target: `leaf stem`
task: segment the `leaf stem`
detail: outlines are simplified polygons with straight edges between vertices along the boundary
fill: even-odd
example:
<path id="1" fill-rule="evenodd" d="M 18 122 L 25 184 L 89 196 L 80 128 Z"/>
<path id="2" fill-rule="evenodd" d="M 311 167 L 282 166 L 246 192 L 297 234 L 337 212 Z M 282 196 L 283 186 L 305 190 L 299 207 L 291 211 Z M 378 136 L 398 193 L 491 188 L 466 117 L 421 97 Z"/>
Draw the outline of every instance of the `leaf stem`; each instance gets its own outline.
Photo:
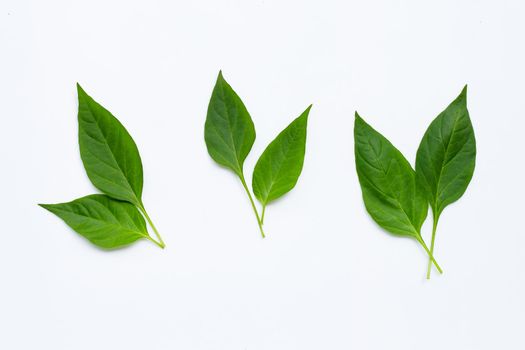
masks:
<path id="1" fill-rule="evenodd" d="M 429 257 L 436 267 L 438 271 L 442 274 L 443 272 L 441 268 L 435 259 L 432 254 L 423 240 L 420 236 L 415 237 L 418 241 L 420 243 L 427 253 Z"/>
<path id="2" fill-rule="evenodd" d="M 150 240 L 157 244 L 160 248 L 164 249 L 165 248 L 165 244 L 157 229 L 146 211 L 143 205 L 141 204 L 142 205 L 138 206 L 140 210 L 144 215 L 149 224 L 153 230 L 158 240 L 158 242 L 150 237 Z"/>
<path id="3" fill-rule="evenodd" d="M 433 257 L 435 240 L 437 226 L 439 218 L 439 217 L 434 216 L 433 219 L 433 225 L 431 243 L 430 249 L 430 253 Z M 432 261 L 429 257 L 429 261 L 427 271 L 427 279 L 430 279 L 431 271 Z"/>
<path id="4" fill-rule="evenodd" d="M 252 196 L 246 184 L 243 173 L 239 174 L 239 177 L 244 188 L 248 196 L 251 203 L 251 205 L 255 214 L 262 238 L 265 238 L 265 236 L 262 225 L 263 225 L 262 220 L 261 220 L 257 210 Z M 263 209 L 263 214 L 264 212 L 264 207 Z"/>
<path id="5" fill-rule="evenodd" d="M 265 214 L 266 205 L 263 205 L 261 217 L 261 224 L 264 224 L 264 220 Z"/>
<path id="6" fill-rule="evenodd" d="M 144 237 L 152 242 L 161 248 L 164 249 L 165 245 L 166 244 L 160 243 L 154 239 L 150 236 L 148 235 L 144 235 Z"/>

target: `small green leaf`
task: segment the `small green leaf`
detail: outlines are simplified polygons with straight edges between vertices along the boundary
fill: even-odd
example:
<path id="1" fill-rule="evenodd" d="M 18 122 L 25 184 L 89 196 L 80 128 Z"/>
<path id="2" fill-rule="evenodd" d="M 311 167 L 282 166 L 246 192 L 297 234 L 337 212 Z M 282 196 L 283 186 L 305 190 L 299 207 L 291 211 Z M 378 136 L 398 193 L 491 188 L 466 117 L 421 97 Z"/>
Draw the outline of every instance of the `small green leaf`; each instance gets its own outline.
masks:
<path id="1" fill-rule="evenodd" d="M 141 238 L 152 240 L 147 231 L 145 220 L 141 215 L 135 206 L 129 203 L 115 200 L 105 195 L 97 194 L 80 198 L 68 203 L 54 204 L 39 204 L 44 208 L 55 214 L 63 220 L 74 230 L 97 246 L 108 249 L 121 247 L 129 244 Z"/>
<path id="2" fill-rule="evenodd" d="M 476 155 L 476 145 L 474 132 L 467 108 L 466 102 L 467 96 L 467 87 L 465 87 L 459 96 L 442 112 L 438 115 L 430 125 L 424 135 L 417 152 L 416 165 L 416 171 L 418 180 L 421 184 L 435 216 L 439 217 L 445 207 L 459 199 L 464 194 L 473 175 Z"/>
<path id="3" fill-rule="evenodd" d="M 264 207 L 270 202 L 280 197 L 293 189 L 297 182 L 302 170 L 304 160 L 308 117 L 311 105 L 287 127 L 273 140 L 265 150 L 257 162 L 253 173 L 252 186 L 255 197 L 259 200 Z"/>
<path id="4" fill-rule="evenodd" d="M 245 106 L 239 97 L 223 77 L 220 71 L 209 103 L 205 127 L 205 140 L 208 152 L 212 158 L 218 163 L 232 170 L 241 177 L 243 172 L 243 164 L 252 147 L 256 136 L 253 122 Z"/>
<path id="5" fill-rule="evenodd" d="M 440 216 L 446 206 L 458 200 L 465 192 L 472 178 L 475 166 L 476 150 L 476 144 L 474 132 L 467 108 L 467 89 L 466 85 L 459 96 L 442 112 L 438 115 L 430 125 L 424 135 L 417 152 L 416 163 L 416 179 L 431 206 L 433 214 L 433 226 L 430 250 L 433 255 L 437 227 Z M 430 272 L 431 264 L 429 264 L 426 277 L 430 279 Z"/>
<path id="6" fill-rule="evenodd" d="M 397 148 L 392 145 L 389 141 L 369 125 L 356 113 L 354 132 L 355 136 L 355 152 L 356 166 L 365 205 L 368 212 L 379 225 L 389 232 L 397 235 L 413 237 L 417 239 L 420 235 L 420 230 L 428 212 L 428 204 L 423 196 L 416 190 L 415 172 L 409 163 Z"/>
<path id="7" fill-rule="evenodd" d="M 127 201 L 141 207 L 142 203 L 143 172 L 141 159 L 135 142 L 122 124 L 107 110 L 95 101 L 77 84 L 79 107 L 78 113 L 80 154 L 89 179 L 99 190 L 116 199 Z"/>

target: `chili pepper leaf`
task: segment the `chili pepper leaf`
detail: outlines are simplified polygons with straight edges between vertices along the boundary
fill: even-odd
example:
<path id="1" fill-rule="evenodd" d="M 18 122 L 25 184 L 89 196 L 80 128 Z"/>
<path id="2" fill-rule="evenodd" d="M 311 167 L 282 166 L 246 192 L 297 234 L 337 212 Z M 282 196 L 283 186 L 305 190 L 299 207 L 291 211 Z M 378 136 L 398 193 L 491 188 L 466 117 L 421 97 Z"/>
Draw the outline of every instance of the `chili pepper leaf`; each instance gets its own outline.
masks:
<path id="1" fill-rule="evenodd" d="M 467 108 L 467 89 L 466 85 L 460 95 L 442 112 L 435 118 L 428 128 L 423 137 L 417 152 L 416 165 L 417 180 L 421 185 L 433 211 L 435 218 L 439 217 L 445 207 L 459 199 L 465 192 L 473 175 L 476 155 L 476 144 L 474 132 Z"/>
<path id="2" fill-rule="evenodd" d="M 147 230 L 145 220 L 134 205 L 126 202 L 116 200 L 101 194 L 96 194 L 80 198 L 68 203 L 54 204 L 39 204 L 44 208 L 58 216 L 63 220 L 75 231 L 99 247 L 110 249 L 125 246 L 139 239 L 144 238 L 150 239 Z"/>
<path id="3" fill-rule="evenodd" d="M 306 142 L 307 124 L 308 117 L 311 105 L 306 110 L 279 134 L 268 146 L 264 151 L 257 162 L 253 173 L 252 184 L 253 192 L 256 198 L 265 206 L 270 202 L 282 196 L 294 188 L 302 171 L 304 160 Z"/>
<path id="4" fill-rule="evenodd" d="M 362 191 L 363 198 L 367 211 L 378 224 L 393 235 L 408 236 L 418 239 L 421 227 L 426 217 L 428 210 L 428 203 L 416 187 L 415 172 L 403 155 L 384 137 L 370 126 L 356 113 L 354 130 L 355 142 L 355 155 L 356 167 Z"/>
<path id="5" fill-rule="evenodd" d="M 240 98 L 226 81 L 223 76 L 220 71 L 209 103 L 205 125 L 205 140 L 208 152 L 212 159 L 221 165 L 231 169 L 238 175 L 242 177 L 243 169 L 243 164 L 253 145 L 256 135 L 253 122 L 246 108 Z"/>
<path id="6" fill-rule="evenodd" d="M 141 207 L 142 203 L 141 199 L 143 184 L 143 172 L 141 159 L 136 144 L 124 126 L 107 110 L 94 100 L 77 84 L 79 107 L 78 115 L 79 127 L 79 142 L 81 158 L 88 176 L 91 181 L 99 190 L 116 199 L 127 201 Z"/>

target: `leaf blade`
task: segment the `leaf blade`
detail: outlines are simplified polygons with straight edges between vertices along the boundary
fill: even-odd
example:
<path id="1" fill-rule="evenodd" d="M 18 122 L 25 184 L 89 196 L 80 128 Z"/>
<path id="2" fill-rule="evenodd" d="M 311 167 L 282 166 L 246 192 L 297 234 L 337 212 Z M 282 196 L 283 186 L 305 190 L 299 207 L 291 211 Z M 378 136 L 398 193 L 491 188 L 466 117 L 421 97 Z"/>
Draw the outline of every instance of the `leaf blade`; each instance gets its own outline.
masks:
<path id="1" fill-rule="evenodd" d="M 242 175 L 244 162 L 252 147 L 256 136 L 253 122 L 245 106 L 240 98 L 223 77 L 220 71 L 209 102 L 205 126 L 205 141 L 209 155 L 219 164 L 230 169 L 240 176 Z"/>
<path id="2" fill-rule="evenodd" d="M 141 238 L 149 238 L 149 236 L 144 219 L 135 206 L 129 203 L 113 199 L 108 196 L 100 194 L 96 194 L 80 198 L 70 202 L 55 204 L 39 204 L 40 206 L 56 215 L 75 231 L 87 239 L 92 243 L 102 248 L 109 249 L 119 248 L 130 244 Z"/>
<path id="3" fill-rule="evenodd" d="M 472 178 L 475 166 L 476 145 L 474 132 L 467 107 L 467 88 L 466 85 L 459 96 L 443 111 L 434 119 L 425 132 L 418 149 L 416 159 L 416 176 L 431 207 L 437 220 L 446 206 L 458 200 L 465 192 Z"/>
<path id="4" fill-rule="evenodd" d="M 356 168 L 366 209 L 376 223 L 392 234 L 417 238 L 420 234 L 420 230 L 428 211 L 428 204 L 418 189 L 415 180 L 415 172 L 400 151 L 396 148 L 382 135 L 369 125 L 356 113 L 354 128 L 355 152 Z"/>
<path id="5" fill-rule="evenodd" d="M 302 171 L 304 160 L 306 144 L 307 125 L 308 117 L 311 108 L 311 104 L 304 112 L 291 123 L 269 144 L 260 157 L 255 166 L 252 178 L 252 186 L 254 194 L 264 207 L 270 202 L 279 198 L 294 188 Z"/>
<path id="6" fill-rule="evenodd" d="M 92 98 L 77 84 L 79 107 L 78 115 L 79 129 L 79 142 L 81 158 L 88 176 L 94 186 L 106 194 L 113 198 L 130 202 L 138 206 L 142 205 L 141 199 L 143 184 L 143 172 L 141 158 L 137 147 L 131 136 L 122 124 L 107 110 Z"/>

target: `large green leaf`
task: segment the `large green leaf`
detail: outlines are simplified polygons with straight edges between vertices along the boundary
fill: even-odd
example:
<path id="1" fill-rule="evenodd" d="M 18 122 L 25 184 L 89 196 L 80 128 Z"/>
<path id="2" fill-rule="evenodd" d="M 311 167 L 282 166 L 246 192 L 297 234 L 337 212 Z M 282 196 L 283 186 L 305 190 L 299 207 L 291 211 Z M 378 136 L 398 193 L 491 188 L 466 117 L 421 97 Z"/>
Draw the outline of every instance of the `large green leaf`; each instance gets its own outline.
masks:
<path id="1" fill-rule="evenodd" d="M 355 142 L 355 158 L 357 171 L 365 205 L 368 212 L 379 225 L 392 234 L 414 237 L 419 240 L 421 227 L 426 217 L 428 209 L 428 203 L 416 187 L 415 173 L 412 167 L 399 150 L 394 147 L 389 141 L 369 125 L 356 113 L 354 130 Z"/>
<path id="2" fill-rule="evenodd" d="M 141 199 L 143 183 L 143 172 L 141 159 L 135 142 L 122 124 L 107 110 L 95 101 L 77 84 L 79 107 L 78 115 L 79 127 L 79 141 L 81 157 L 88 176 L 91 181 L 99 190 L 116 199 L 128 201 L 140 207 L 143 205 Z"/>
<path id="3" fill-rule="evenodd" d="M 41 204 L 42 207 L 48 210 L 56 215 L 66 222 L 71 228 L 97 246 L 105 248 L 116 248 L 127 245 L 141 238 L 151 239 L 148 233 L 144 219 L 135 206 L 129 203 L 112 199 L 106 195 L 98 194 L 80 198 L 68 203 L 54 204 Z"/>
<path id="4" fill-rule="evenodd" d="M 420 182 L 436 218 L 438 218 L 446 206 L 460 198 L 464 193 L 473 175 L 476 155 L 476 145 L 474 132 L 467 108 L 466 102 L 467 98 L 467 88 L 465 87 L 459 96 L 442 112 L 435 118 L 426 131 L 418 149 L 416 161 L 416 170 L 418 182 Z"/>
<path id="5" fill-rule="evenodd" d="M 243 170 L 243 164 L 252 147 L 256 136 L 253 122 L 245 106 L 239 97 L 223 77 L 220 71 L 209 103 L 205 125 L 205 140 L 208 152 L 213 159 L 218 163 L 234 171 L 237 175 L 242 176 Z"/>
<path id="6" fill-rule="evenodd" d="M 425 133 L 418 149 L 416 160 L 416 179 L 431 206 L 433 214 L 433 227 L 430 251 L 433 255 L 437 228 L 440 216 L 446 206 L 458 200 L 465 192 L 472 178 L 475 166 L 476 150 L 476 144 L 474 132 L 467 108 L 467 88 L 466 85 L 459 96 L 442 112 L 432 122 Z M 430 279 L 430 261 L 426 277 Z"/>
<path id="7" fill-rule="evenodd" d="M 311 107 L 310 105 L 306 110 L 287 127 L 270 143 L 261 156 L 256 164 L 253 174 L 252 185 L 254 194 L 264 207 L 270 202 L 280 197 L 291 190 L 296 184 L 301 173 L 303 166 L 305 151 L 308 115 Z"/>

